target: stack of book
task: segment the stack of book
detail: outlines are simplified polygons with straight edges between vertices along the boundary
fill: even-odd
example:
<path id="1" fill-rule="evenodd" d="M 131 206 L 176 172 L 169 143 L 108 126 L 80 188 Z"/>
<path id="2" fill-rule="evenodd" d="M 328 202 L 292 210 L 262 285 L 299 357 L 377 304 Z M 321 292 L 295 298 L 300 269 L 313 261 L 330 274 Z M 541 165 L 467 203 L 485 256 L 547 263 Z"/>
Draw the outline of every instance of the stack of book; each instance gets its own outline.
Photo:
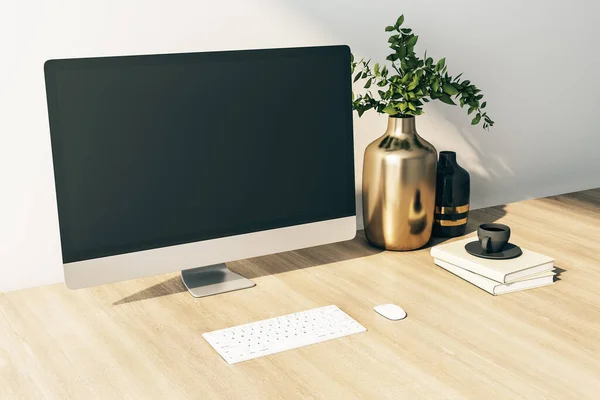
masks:
<path id="1" fill-rule="evenodd" d="M 478 239 L 474 237 L 436 246 L 431 249 L 431 255 L 434 259 L 435 264 L 490 293 L 496 295 L 549 285 L 554 282 L 554 260 L 550 257 L 522 248 L 523 254 L 516 258 L 505 260 L 487 259 L 474 256 L 465 251 L 465 244 Z"/>

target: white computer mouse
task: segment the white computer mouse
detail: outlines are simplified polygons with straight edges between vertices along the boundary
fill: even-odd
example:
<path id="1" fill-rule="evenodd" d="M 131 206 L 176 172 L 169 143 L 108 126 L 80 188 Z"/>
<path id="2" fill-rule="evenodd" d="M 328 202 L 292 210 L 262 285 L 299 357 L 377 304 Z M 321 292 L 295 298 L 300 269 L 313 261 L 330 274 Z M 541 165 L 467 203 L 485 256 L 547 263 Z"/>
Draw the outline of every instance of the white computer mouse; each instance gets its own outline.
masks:
<path id="1" fill-rule="evenodd" d="M 399 320 L 404 319 L 407 315 L 405 311 L 400 307 L 394 304 L 384 304 L 373 307 L 375 311 L 384 317 L 391 320 Z"/>

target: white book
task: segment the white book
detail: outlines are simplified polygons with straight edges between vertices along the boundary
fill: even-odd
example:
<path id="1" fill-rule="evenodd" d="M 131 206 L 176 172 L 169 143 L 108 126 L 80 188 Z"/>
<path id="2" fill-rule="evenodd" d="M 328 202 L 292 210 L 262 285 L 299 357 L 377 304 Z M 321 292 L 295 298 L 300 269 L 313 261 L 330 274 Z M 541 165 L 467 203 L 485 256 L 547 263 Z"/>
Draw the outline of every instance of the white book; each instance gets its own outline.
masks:
<path id="1" fill-rule="evenodd" d="M 482 289 L 493 295 L 497 295 L 554 284 L 553 283 L 555 274 L 553 271 L 546 271 L 530 276 L 525 279 L 504 284 L 495 281 L 474 273 L 438 259 L 434 259 L 435 264 Z"/>
<path id="2" fill-rule="evenodd" d="M 466 239 L 436 246 L 432 248 L 430 253 L 432 257 L 438 259 L 501 283 L 507 283 L 519 280 L 531 275 L 549 271 L 554 268 L 554 259 L 545 255 L 522 248 L 523 254 L 516 258 L 505 260 L 501 260 L 487 259 L 471 255 L 465 249 L 465 245 L 470 242 L 478 240 L 472 236 L 471 238 Z"/>

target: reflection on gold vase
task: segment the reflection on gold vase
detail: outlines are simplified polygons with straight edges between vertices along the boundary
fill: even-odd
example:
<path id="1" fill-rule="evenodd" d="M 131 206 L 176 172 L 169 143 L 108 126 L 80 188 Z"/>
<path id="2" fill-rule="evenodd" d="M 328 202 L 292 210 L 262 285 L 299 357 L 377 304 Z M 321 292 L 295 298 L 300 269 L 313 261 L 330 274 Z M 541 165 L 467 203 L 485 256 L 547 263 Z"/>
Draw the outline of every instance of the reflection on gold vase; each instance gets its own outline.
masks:
<path id="1" fill-rule="evenodd" d="M 367 239 L 375 246 L 389 250 L 411 250 L 419 248 L 426 244 L 430 238 L 434 219 L 437 155 L 436 149 L 416 133 L 415 117 L 389 117 L 386 133 L 366 147 L 364 160 L 362 190 L 364 227 Z"/>

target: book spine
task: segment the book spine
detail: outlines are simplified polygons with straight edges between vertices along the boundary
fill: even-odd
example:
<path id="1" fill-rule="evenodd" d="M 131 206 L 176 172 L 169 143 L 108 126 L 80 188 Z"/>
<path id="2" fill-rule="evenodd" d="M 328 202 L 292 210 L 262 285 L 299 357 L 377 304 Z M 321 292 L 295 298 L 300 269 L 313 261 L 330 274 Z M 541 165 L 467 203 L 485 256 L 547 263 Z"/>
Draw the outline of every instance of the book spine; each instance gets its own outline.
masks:
<path id="1" fill-rule="evenodd" d="M 500 272 L 492 269 L 490 269 L 473 262 L 445 252 L 436 247 L 432 248 L 430 253 L 432 257 L 436 258 L 485 277 L 500 283 L 505 283 L 506 275 Z"/>

